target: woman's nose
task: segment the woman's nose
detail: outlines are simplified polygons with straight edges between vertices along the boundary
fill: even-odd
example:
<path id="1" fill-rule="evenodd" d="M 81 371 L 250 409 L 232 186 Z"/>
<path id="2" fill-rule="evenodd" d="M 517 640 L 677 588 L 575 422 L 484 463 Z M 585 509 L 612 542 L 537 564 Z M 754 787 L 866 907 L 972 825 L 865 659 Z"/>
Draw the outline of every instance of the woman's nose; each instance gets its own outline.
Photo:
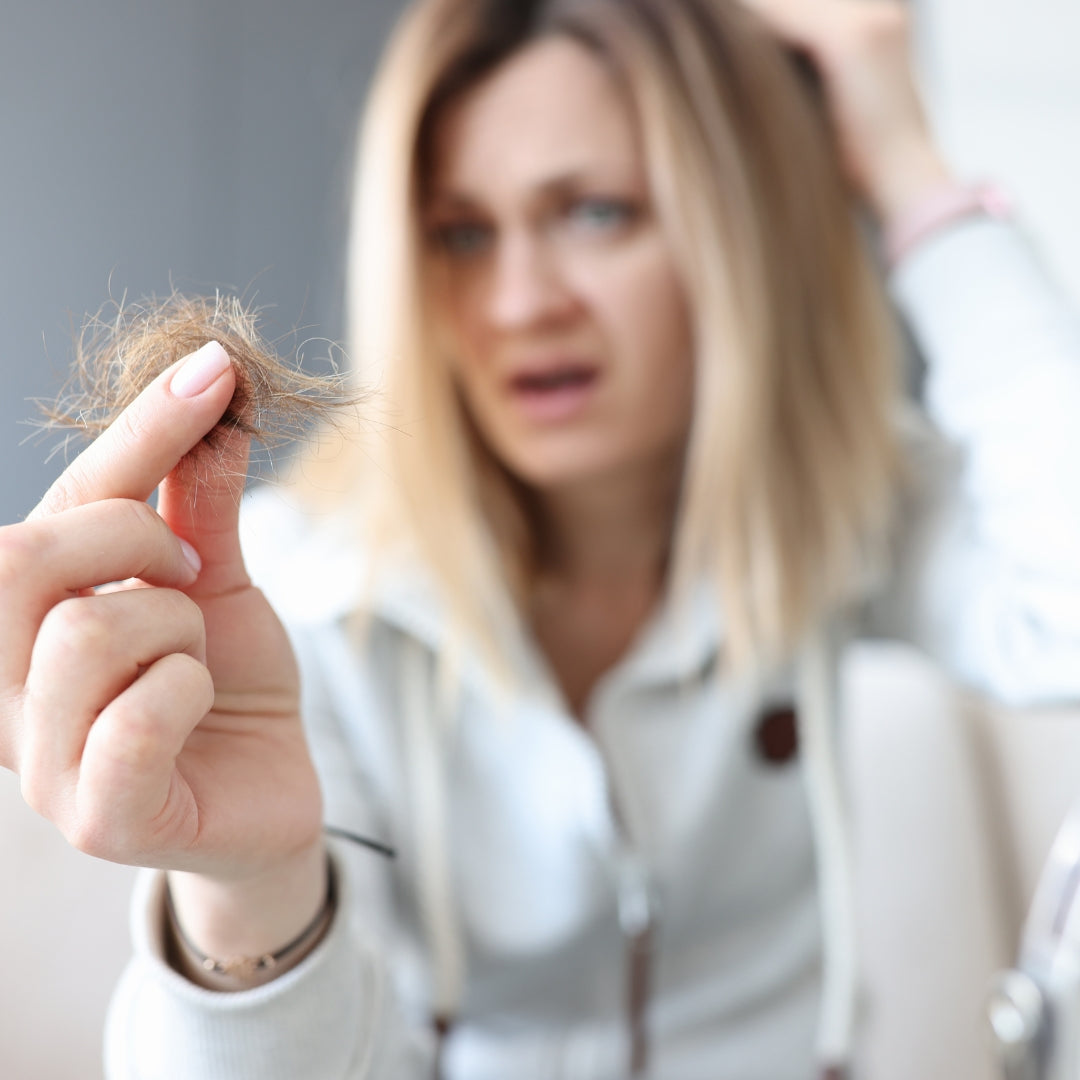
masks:
<path id="1" fill-rule="evenodd" d="M 575 305 L 573 294 L 555 255 L 539 236 L 507 236 L 500 245 L 493 262 L 488 297 L 488 317 L 493 326 L 507 330 L 526 328 L 559 321 L 573 312 Z"/>

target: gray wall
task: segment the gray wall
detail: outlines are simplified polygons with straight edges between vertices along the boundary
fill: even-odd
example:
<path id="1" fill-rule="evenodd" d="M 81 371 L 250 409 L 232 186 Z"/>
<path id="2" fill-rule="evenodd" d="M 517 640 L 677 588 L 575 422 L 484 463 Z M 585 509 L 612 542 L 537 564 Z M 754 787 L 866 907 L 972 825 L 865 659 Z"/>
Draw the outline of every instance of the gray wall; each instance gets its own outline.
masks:
<path id="1" fill-rule="evenodd" d="M 32 430 L 20 423 L 35 413 L 29 398 L 55 393 L 70 360 L 73 331 L 110 296 L 138 298 L 171 290 L 212 292 L 216 286 L 245 290 L 269 307 L 265 329 L 272 338 L 303 325 L 301 336 L 342 336 L 341 294 L 342 236 L 354 120 L 372 64 L 402 3 L 392 0 L 172 0 L 100 0 L 87 4 L 49 0 L 3 0 L 0 12 L 0 524 L 23 517 L 62 467 L 62 460 L 44 461 L 56 439 L 23 442 Z"/>
<path id="2" fill-rule="evenodd" d="M 250 291 L 271 308 L 267 330 L 273 335 L 303 324 L 311 335 L 341 337 L 341 237 L 353 120 L 371 64 L 403 0 L 184 0 L 66 0 L 0 0 L 0 524 L 24 516 L 63 464 L 44 461 L 52 441 L 23 443 L 34 408 L 27 398 L 54 393 L 68 364 L 73 330 L 109 296 L 160 294 L 171 286 L 202 292 L 221 285 Z M 924 0 L 916 5 L 930 104 L 947 147 L 965 175 L 999 177 L 1018 195 L 1026 221 L 1062 281 L 1080 298 L 1080 201 L 1074 197 L 1080 161 L 1080 66 L 1073 61 L 1080 9 L 1073 0 L 982 0 L 977 13 L 969 0 Z"/>

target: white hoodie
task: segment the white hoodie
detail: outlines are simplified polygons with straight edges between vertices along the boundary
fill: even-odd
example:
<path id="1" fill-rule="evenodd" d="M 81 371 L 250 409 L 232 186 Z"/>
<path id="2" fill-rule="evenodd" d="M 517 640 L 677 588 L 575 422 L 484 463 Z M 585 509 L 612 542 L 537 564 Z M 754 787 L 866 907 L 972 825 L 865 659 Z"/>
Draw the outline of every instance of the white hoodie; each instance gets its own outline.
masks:
<path id="1" fill-rule="evenodd" d="M 705 585 L 678 610 L 667 604 L 595 690 L 584 727 L 571 718 L 537 649 L 523 636 L 515 642 L 519 684 L 508 694 L 467 663 L 461 699 L 446 724 L 435 675 L 447 623 L 422 573 L 381 578 L 366 638 L 357 637 L 353 618 L 364 578 L 355 544 L 335 520 L 306 520 L 271 489 L 250 500 L 244 524 L 249 567 L 289 627 L 302 665 L 306 724 L 323 784 L 327 824 L 394 844 L 395 861 L 334 841 L 341 886 L 338 916 L 322 945 L 296 969 L 256 991 L 225 995 L 196 988 L 165 966 L 161 941 L 163 875 L 144 874 L 133 906 L 136 952 L 114 999 L 107 1032 L 107 1070 L 112 1080 L 429 1080 L 433 1069 L 432 1014 L 451 1011 L 456 1021 L 442 1052 L 446 1080 L 611 1080 L 628 1075 L 627 938 L 646 920 L 654 925 L 648 1014 L 650 1076 L 667 1080 L 810 1080 L 822 1055 L 840 1056 L 850 1035 L 855 995 L 846 852 L 832 734 L 834 645 L 822 638 L 795 662 L 758 683 L 721 676 L 722 617 Z M 936 434 L 911 445 L 921 500 L 904 522 L 895 576 L 867 610 L 868 629 L 915 641 L 971 685 L 1016 704 L 1080 698 L 1080 327 L 1010 225 L 971 220 L 927 241 L 896 271 L 893 290 L 928 361 L 925 404 Z M 800 754 L 772 762 L 758 748 L 763 719 L 794 705 L 800 715 Z"/>

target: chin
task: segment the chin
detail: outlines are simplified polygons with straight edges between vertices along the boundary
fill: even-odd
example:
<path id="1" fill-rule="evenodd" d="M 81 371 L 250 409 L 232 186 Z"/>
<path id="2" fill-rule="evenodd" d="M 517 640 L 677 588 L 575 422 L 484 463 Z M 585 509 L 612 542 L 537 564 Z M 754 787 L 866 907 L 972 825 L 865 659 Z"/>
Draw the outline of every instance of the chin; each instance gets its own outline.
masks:
<path id="1" fill-rule="evenodd" d="M 545 441 L 544 446 L 515 447 L 500 456 L 506 468 L 522 483 L 541 492 L 576 487 L 585 484 L 600 483 L 634 466 L 633 455 L 615 452 L 614 447 L 590 445 L 578 440 Z"/>

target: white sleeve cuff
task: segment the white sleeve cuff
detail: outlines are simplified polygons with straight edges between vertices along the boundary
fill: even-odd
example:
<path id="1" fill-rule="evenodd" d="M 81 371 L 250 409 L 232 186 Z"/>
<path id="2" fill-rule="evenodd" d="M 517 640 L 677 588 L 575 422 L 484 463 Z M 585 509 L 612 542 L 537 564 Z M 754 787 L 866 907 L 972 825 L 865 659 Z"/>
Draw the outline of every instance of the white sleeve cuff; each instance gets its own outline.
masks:
<path id="1" fill-rule="evenodd" d="M 106 1070 L 109 1080 L 344 1080 L 371 1076 L 370 1060 L 377 1052 L 386 1009 L 384 972 L 377 956 L 353 936 L 346 915 L 350 901 L 346 874 L 340 874 L 339 909 L 324 940 L 298 966 L 273 981 L 252 990 L 232 993 L 207 990 L 196 986 L 169 967 L 164 958 L 164 872 L 146 871 L 138 877 L 131 920 L 136 953 L 114 995 L 106 1025 Z"/>

